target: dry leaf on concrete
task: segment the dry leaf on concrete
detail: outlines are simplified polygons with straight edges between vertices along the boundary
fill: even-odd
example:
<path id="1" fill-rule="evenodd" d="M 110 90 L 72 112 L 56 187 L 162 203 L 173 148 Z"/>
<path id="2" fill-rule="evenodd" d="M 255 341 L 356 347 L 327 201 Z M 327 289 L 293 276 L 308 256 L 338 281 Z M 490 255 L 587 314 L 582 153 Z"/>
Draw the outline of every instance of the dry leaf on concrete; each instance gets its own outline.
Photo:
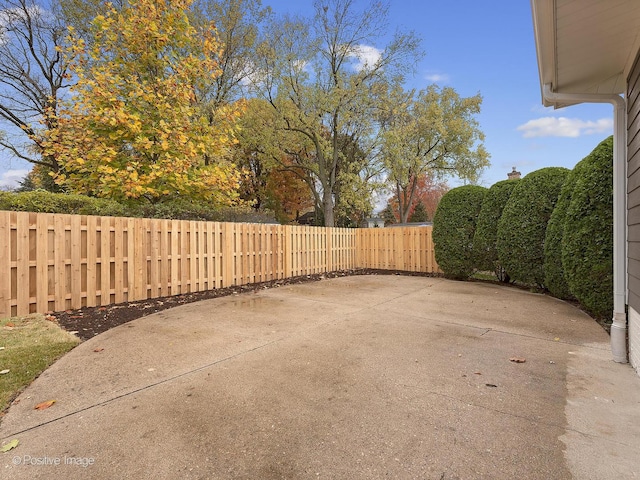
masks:
<path id="1" fill-rule="evenodd" d="M 38 404 L 33 408 L 36 410 L 44 410 L 52 406 L 56 401 L 57 400 L 50 400 L 48 401 L 42 402 Z"/>
<path id="2" fill-rule="evenodd" d="M 19 439 L 14 439 L 4 445 L 0 448 L 0 452 L 5 453 L 17 447 L 19 443 Z"/>

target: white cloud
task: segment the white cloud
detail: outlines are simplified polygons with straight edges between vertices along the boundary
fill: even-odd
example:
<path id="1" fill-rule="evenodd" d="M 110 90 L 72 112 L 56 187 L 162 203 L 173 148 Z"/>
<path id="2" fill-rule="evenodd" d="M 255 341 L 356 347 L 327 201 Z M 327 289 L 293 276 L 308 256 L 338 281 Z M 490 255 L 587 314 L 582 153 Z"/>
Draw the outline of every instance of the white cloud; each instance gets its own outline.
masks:
<path id="1" fill-rule="evenodd" d="M 430 73 L 426 75 L 425 74 L 425 79 L 430 81 L 434 83 L 436 83 L 440 82 L 445 83 L 449 81 L 449 75 L 445 74 L 437 73 Z"/>
<path id="2" fill-rule="evenodd" d="M 523 138 L 548 137 L 578 137 L 582 135 L 602 134 L 611 133 L 613 128 L 613 120 L 609 118 L 605 118 L 594 121 L 586 121 L 575 118 L 572 119 L 564 117 L 543 117 L 537 119 L 531 120 L 522 125 L 518 126 L 517 130 L 523 132 Z"/>
<path id="3" fill-rule="evenodd" d="M 19 186 L 19 182 L 23 180 L 25 176 L 29 173 L 29 170 L 21 169 L 16 170 L 9 170 L 5 172 L 0 175 L 0 190 L 8 190 Z"/>
<path id="4" fill-rule="evenodd" d="M 382 51 L 372 46 L 364 45 L 357 45 L 352 47 L 349 56 L 356 59 L 356 63 L 354 67 L 358 72 L 368 67 L 369 68 L 373 67 L 380 59 L 382 55 Z"/>

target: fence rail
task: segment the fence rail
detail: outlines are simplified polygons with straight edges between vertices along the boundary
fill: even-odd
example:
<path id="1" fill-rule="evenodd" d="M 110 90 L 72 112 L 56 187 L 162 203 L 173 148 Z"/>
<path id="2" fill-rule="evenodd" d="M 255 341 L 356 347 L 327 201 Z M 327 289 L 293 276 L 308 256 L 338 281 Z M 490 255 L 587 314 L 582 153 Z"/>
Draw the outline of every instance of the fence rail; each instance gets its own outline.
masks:
<path id="1" fill-rule="evenodd" d="M 431 273 L 439 271 L 435 260 L 430 228 L 355 229 L 109 217 L 0 211 L 0 317 L 23 315 L 35 312 L 57 311 L 153 298 L 330 271 L 358 268 L 392 269 Z"/>

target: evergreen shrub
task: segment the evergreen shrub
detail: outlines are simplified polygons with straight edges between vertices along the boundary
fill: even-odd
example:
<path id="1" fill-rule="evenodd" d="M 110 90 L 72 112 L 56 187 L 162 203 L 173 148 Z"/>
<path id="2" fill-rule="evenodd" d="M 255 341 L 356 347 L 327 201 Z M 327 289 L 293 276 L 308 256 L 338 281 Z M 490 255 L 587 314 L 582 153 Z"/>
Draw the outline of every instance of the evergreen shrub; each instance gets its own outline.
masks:
<path id="1" fill-rule="evenodd" d="M 478 217 L 487 188 L 479 186 L 469 185 L 452 189 L 445 194 L 440 201 L 433 220 L 433 237 L 436 261 L 446 276 L 457 279 L 466 279 L 474 272 L 473 247 L 473 241 Z"/>
<path id="2" fill-rule="evenodd" d="M 562 245 L 562 261 L 567 282 L 571 292 L 590 314 L 598 318 L 604 319 L 611 318 L 613 307 L 613 138 L 609 137 L 598 145 L 585 159 L 582 168 L 578 171 L 569 206 L 566 212 Z"/>
<path id="3" fill-rule="evenodd" d="M 498 223 L 504 208 L 511 195 L 512 192 L 520 180 L 518 179 L 499 181 L 489 188 L 484 199 L 479 215 L 473 243 L 474 245 L 474 252 L 475 266 L 478 270 L 485 271 L 495 271 L 500 279 L 506 281 L 508 280 L 508 272 L 504 272 L 498 260 L 498 255 L 496 247 L 496 242 Z"/>
<path id="4" fill-rule="evenodd" d="M 498 223 L 496 246 L 500 263 L 514 280 L 544 288 L 545 279 L 544 272 L 544 245 L 547 225 L 557 201 L 561 189 L 569 170 L 561 167 L 549 167 L 532 172 L 519 181 L 505 206 L 501 217 Z"/>

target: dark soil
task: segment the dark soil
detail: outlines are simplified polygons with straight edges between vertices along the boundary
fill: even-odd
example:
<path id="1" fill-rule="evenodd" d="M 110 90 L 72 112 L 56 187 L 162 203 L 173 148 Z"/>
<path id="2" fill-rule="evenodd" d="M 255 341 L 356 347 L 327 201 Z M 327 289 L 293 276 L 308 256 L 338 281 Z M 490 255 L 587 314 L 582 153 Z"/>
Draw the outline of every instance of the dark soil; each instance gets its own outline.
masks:
<path id="1" fill-rule="evenodd" d="M 97 307 L 84 307 L 80 309 L 61 312 L 55 312 L 51 314 L 60 326 L 66 330 L 74 333 L 83 341 L 93 337 L 112 328 L 138 318 L 164 310 L 188 303 L 268 288 L 274 288 L 286 285 L 317 281 L 328 278 L 333 278 L 354 275 L 401 275 L 435 277 L 440 275 L 415 272 L 404 272 L 388 270 L 356 269 L 328 273 L 308 275 L 240 286 L 235 286 L 211 290 L 136 301 Z"/>

